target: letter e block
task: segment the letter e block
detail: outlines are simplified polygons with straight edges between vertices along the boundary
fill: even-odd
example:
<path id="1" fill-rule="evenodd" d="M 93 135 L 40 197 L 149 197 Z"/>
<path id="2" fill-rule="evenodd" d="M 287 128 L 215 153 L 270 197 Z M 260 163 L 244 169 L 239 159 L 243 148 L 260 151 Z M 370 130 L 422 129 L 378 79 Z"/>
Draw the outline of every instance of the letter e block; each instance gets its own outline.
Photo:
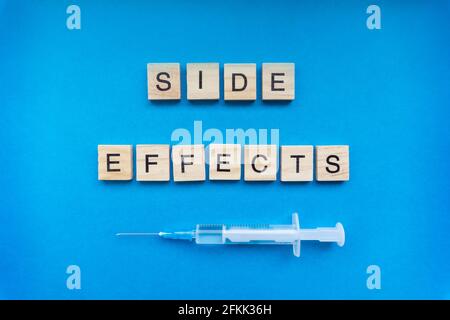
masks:
<path id="1" fill-rule="evenodd" d="M 192 181 L 205 181 L 205 162 L 204 145 L 179 145 L 172 148 L 172 152 L 173 174 L 175 182 Z"/>
<path id="2" fill-rule="evenodd" d="M 147 66 L 148 94 L 148 100 L 179 100 L 181 95 L 180 82 L 180 67 L 179 63 L 148 63 Z"/>
<path id="3" fill-rule="evenodd" d="M 350 168 L 349 167 L 349 145 L 343 145 L 341 146 L 316 146 L 316 179 L 319 181 L 348 181 L 349 179 Z"/>
<path id="4" fill-rule="evenodd" d="M 263 63 L 262 68 L 262 96 L 263 100 L 295 100 L 295 63 Z"/>
<path id="5" fill-rule="evenodd" d="M 244 148 L 244 180 L 249 181 L 272 181 L 276 180 L 277 172 L 277 157 L 278 149 L 276 145 L 246 145 Z"/>
<path id="6" fill-rule="evenodd" d="M 281 181 L 286 182 L 293 181 L 291 182 L 300 181 L 313 181 L 313 146 L 281 146 Z"/>
<path id="7" fill-rule="evenodd" d="M 224 90 L 225 100 L 256 100 L 256 64 L 224 64 Z"/>
<path id="8" fill-rule="evenodd" d="M 133 177 L 133 156 L 132 145 L 98 145 L 98 180 L 131 180 Z"/>
<path id="9" fill-rule="evenodd" d="M 241 144 L 209 144 L 209 180 L 240 180 L 241 176 Z"/>
<path id="10" fill-rule="evenodd" d="M 136 175 L 138 181 L 170 181 L 170 149 L 169 145 L 136 145 Z"/>

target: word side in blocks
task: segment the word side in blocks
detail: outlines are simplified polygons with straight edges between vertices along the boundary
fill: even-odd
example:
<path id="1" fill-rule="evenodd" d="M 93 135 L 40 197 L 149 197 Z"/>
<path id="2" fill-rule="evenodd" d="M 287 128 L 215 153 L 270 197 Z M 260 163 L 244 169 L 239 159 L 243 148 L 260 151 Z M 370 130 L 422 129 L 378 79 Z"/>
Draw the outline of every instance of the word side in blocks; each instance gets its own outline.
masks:
<path id="1" fill-rule="evenodd" d="M 194 181 L 203 181 L 206 179 L 205 175 L 205 151 L 203 145 L 180 145 L 172 147 L 172 152 L 173 176 L 175 182 Z"/>
<path id="2" fill-rule="evenodd" d="M 341 146 L 316 146 L 316 177 L 317 181 L 348 181 L 350 176 L 349 157 L 349 145 L 343 145 Z"/>
<path id="3" fill-rule="evenodd" d="M 186 68 L 187 72 L 187 90 L 188 100 L 218 100 L 220 96 L 219 63 L 189 63 Z"/>
<path id="4" fill-rule="evenodd" d="M 136 179 L 139 181 L 170 181 L 170 145 L 136 145 Z"/>
<path id="5" fill-rule="evenodd" d="M 285 182 L 308 181 L 313 181 L 313 146 L 281 146 L 281 181 Z"/>
<path id="6" fill-rule="evenodd" d="M 181 97 L 180 72 L 180 63 L 148 63 L 147 66 L 148 94 L 148 100 L 179 100 Z"/>
<path id="7" fill-rule="evenodd" d="M 241 180 L 241 144 L 209 144 L 209 180 Z"/>
<path id="8" fill-rule="evenodd" d="M 256 100 L 257 96 L 257 65 L 253 63 L 226 63 L 223 67 L 223 77 L 224 99 L 229 101 L 238 100 Z M 220 63 L 188 63 L 186 66 L 187 96 L 188 100 L 216 100 L 220 99 Z M 181 99 L 181 72 L 179 63 L 147 63 L 148 100 L 177 100 Z M 295 63 L 263 63 L 261 72 L 262 76 L 262 100 L 295 100 Z"/>
<path id="9" fill-rule="evenodd" d="M 133 177 L 133 145 L 98 145 L 98 180 L 131 180 Z"/>
<path id="10" fill-rule="evenodd" d="M 244 148 L 244 180 L 249 181 L 272 181 L 276 180 L 278 168 L 277 157 L 278 149 L 276 145 L 245 145 Z"/>

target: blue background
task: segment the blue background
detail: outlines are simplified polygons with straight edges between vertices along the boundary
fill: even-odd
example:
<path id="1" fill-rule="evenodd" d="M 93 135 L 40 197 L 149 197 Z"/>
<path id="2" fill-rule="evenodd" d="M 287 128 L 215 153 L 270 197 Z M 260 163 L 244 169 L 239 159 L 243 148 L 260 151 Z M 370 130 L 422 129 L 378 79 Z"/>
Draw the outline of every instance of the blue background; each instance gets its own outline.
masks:
<path id="1" fill-rule="evenodd" d="M 193 299 L 240 298 L 271 299 L 330 298 L 450 298 L 450 261 L 449 138 L 450 6 L 448 1 L 377 1 L 382 13 L 382 30 L 369 31 L 366 26 L 368 1 L 195 1 L 75 1 L 81 7 L 82 29 L 70 31 L 66 27 L 68 1 L 0 1 L 0 155 L 0 298 L 36 298 L 140 298 Z M 294 183 L 206 182 L 182 184 L 169 183 L 105 182 L 97 180 L 97 144 L 171 144 L 171 134 L 176 127 L 192 130 L 194 120 L 203 120 L 203 129 L 251 128 L 280 129 L 280 144 L 349 144 L 351 152 L 351 181 L 344 183 Z M 186 62 L 257 62 L 259 87 L 261 62 L 296 62 L 296 99 L 287 105 L 260 101 L 248 104 L 217 102 L 193 103 L 186 100 L 185 66 Z M 197 223 L 289 223 L 291 212 L 298 211 L 303 227 L 330 226 L 341 220 L 347 232 L 346 246 L 304 243 L 300 259 L 293 257 L 291 247 L 204 246 L 153 239 L 119 239 L 113 236 L 118 231 L 188 229 Z M 180 62 L 182 67 L 182 100 L 174 103 L 154 103 L 147 101 L 146 70 L 147 62 Z M 381 290 L 366 289 L 366 268 L 373 263 L 382 267 Z M 66 267 L 72 264 L 80 265 L 82 290 L 66 289 Z"/>

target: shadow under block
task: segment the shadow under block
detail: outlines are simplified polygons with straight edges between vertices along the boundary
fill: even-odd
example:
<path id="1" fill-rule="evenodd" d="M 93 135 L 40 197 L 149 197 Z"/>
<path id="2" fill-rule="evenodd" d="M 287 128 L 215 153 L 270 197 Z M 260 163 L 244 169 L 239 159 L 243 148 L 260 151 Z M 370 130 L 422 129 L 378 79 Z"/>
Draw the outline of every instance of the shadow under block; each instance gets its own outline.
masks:
<path id="1" fill-rule="evenodd" d="M 241 144 L 209 144 L 209 180 L 241 180 Z"/>
<path id="2" fill-rule="evenodd" d="M 170 145 L 136 145 L 136 177 L 137 181 L 170 181 Z"/>
<path id="3" fill-rule="evenodd" d="M 256 100 L 256 64 L 224 64 L 224 100 Z"/>
<path id="4" fill-rule="evenodd" d="M 276 180 L 277 172 L 277 157 L 278 149 L 276 145 L 245 145 L 244 148 L 244 181 L 272 181 Z"/>
<path id="5" fill-rule="evenodd" d="M 349 179 L 350 168 L 349 165 L 349 145 L 344 145 L 340 146 L 316 146 L 316 181 L 348 181 Z"/>
<path id="6" fill-rule="evenodd" d="M 281 181 L 285 182 L 306 181 L 313 181 L 313 146 L 281 146 Z"/>
<path id="7" fill-rule="evenodd" d="M 262 63 L 262 100 L 295 100 L 295 63 Z"/>
<path id="8" fill-rule="evenodd" d="M 220 97 L 220 92 L 219 67 L 219 63 L 187 63 L 187 94 L 188 100 L 218 100 Z"/>
<path id="9" fill-rule="evenodd" d="M 205 154 L 203 145 L 179 145 L 177 146 L 173 146 L 172 151 L 173 176 L 175 182 L 194 181 L 205 181 Z"/>
<path id="10" fill-rule="evenodd" d="M 98 180 L 131 180 L 133 177 L 133 145 L 98 145 Z"/>
<path id="11" fill-rule="evenodd" d="M 180 63 L 148 63 L 147 66 L 148 94 L 148 100 L 178 100 L 181 98 L 180 79 Z"/>

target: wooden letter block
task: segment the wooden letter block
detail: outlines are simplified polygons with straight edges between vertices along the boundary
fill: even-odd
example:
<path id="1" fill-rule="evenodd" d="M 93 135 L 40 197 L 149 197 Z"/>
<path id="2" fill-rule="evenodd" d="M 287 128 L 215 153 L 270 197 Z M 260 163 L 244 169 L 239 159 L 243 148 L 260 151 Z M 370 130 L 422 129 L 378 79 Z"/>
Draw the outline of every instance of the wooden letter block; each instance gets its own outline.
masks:
<path id="1" fill-rule="evenodd" d="M 180 67 L 179 63 L 148 63 L 147 66 L 148 90 L 148 100 L 179 100 L 181 95 L 180 82 Z"/>
<path id="2" fill-rule="evenodd" d="M 281 146 L 281 181 L 313 181 L 313 146 Z"/>
<path id="3" fill-rule="evenodd" d="M 136 145 L 136 175 L 138 181 L 170 181 L 170 149 L 169 145 Z"/>
<path id="4" fill-rule="evenodd" d="M 204 145 L 179 145 L 172 148 L 172 157 L 173 169 L 174 181 L 178 182 L 189 181 L 205 181 L 205 164 Z"/>
<path id="5" fill-rule="evenodd" d="M 295 63 L 263 63 L 262 68 L 262 96 L 263 100 L 295 100 Z"/>
<path id="6" fill-rule="evenodd" d="M 240 180 L 241 176 L 241 144 L 210 144 L 209 147 L 209 180 Z"/>
<path id="7" fill-rule="evenodd" d="M 224 64 L 224 90 L 225 100 L 256 100 L 256 64 Z"/>
<path id="8" fill-rule="evenodd" d="M 349 146 L 345 145 L 341 146 L 316 146 L 316 179 L 319 181 L 349 181 L 349 174 L 350 170 L 349 165 Z"/>
<path id="9" fill-rule="evenodd" d="M 131 180 L 133 177 L 133 152 L 132 145 L 98 145 L 98 180 Z"/>
<path id="10" fill-rule="evenodd" d="M 187 66 L 187 84 L 188 100 L 218 100 L 220 96 L 219 83 L 220 85 L 219 76 L 219 63 L 188 63 Z"/>
<path id="11" fill-rule="evenodd" d="M 244 179 L 247 181 L 272 181 L 276 180 L 277 172 L 277 155 L 278 149 L 276 145 L 248 145 L 244 147 Z"/>

